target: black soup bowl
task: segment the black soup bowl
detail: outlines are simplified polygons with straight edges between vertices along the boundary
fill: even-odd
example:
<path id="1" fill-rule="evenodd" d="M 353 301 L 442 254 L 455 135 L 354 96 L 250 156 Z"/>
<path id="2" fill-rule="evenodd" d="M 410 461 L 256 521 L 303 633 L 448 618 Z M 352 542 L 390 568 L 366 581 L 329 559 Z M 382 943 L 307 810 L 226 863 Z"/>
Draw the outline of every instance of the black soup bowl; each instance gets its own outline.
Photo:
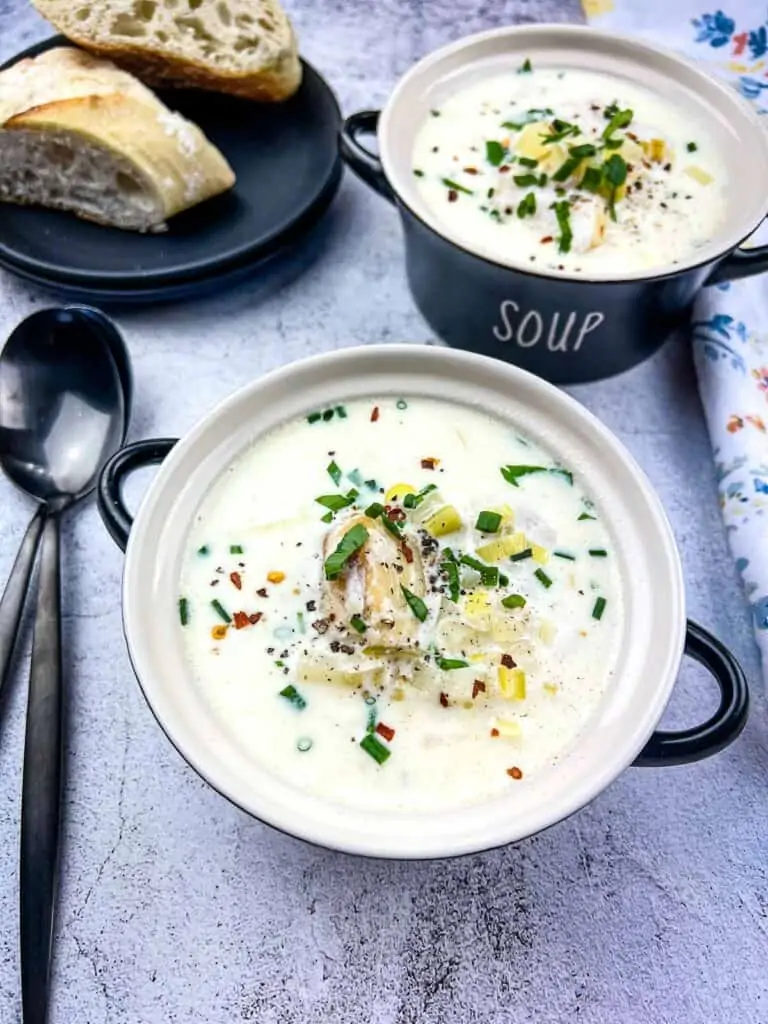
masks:
<path id="1" fill-rule="evenodd" d="M 578 26 L 538 25 L 491 30 L 453 43 L 423 58 L 400 81 L 382 111 L 362 111 L 345 119 L 340 144 L 345 161 L 363 181 L 397 206 L 404 227 L 408 282 L 419 310 L 440 339 L 451 345 L 512 362 L 556 384 L 581 383 L 621 373 L 651 356 L 688 317 L 694 299 L 702 286 L 752 275 L 768 269 L 768 246 L 740 248 L 768 214 L 768 136 L 756 116 L 731 87 L 715 81 L 692 63 L 647 43 Z M 661 262 L 649 269 L 626 271 L 619 266 L 600 273 L 532 269 L 527 257 L 511 253 L 504 260 L 478 246 L 470 248 L 448 219 L 437 217 L 420 195 L 412 161 L 415 138 L 433 111 L 466 86 L 519 69 L 529 61 L 532 67 L 597 71 L 616 80 L 618 93 L 622 81 L 643 87 L 685 114 L 693 129 L 700 125 L 712 140 L 726 170 L 725 211 L 717 235 L 674 264 Z M 375 135 L 378 155 L 365 144 Z"/>

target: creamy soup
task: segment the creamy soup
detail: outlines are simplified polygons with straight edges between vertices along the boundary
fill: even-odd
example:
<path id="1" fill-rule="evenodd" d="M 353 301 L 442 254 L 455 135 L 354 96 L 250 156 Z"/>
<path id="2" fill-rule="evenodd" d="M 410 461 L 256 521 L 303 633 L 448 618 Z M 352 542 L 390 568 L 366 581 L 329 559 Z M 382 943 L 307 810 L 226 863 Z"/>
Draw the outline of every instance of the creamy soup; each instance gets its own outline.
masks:
<path id="1" fill-rule="evenodd" d="M 471 248 L 526 267 L 590 275 L 647 270 L 681 262 L 711 240 L 725 218 L 726 171 L 706 128 L 661 97 L 625 80 L 581 70 L 538 69 L 527 61 L 519 70 L 475 84 L 433 110 L 416 138 L 412 166 L 420 193 L 432 212 Z"/>
<path id="2" fill-rule="evenodd" d="M 599 514 L 570 471 L 508 424 L 473 409 L 424 398 L 379 397 L 321 410 L 263 436 L 221 476 L 200 510 L 189 536 L 180 587 L 178 615 L 194 677 L 215 714 L 255 762 L 296 786 L 342 803 L 370 809 L 441 809 L 481 801 L 519 786 L 570 748 L 601 699 L 615 663 L 622 613 L 614 548 Z"/>

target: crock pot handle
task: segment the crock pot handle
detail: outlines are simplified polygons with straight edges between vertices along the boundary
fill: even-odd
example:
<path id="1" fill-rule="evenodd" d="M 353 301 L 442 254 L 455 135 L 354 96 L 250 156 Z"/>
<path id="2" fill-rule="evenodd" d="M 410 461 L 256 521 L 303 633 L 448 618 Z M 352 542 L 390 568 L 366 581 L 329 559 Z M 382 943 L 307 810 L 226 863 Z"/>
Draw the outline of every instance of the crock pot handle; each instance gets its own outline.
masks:
<path id="1" fill-rule="evenodd" d="M 361 111 L 350 116 L 344 120 L 340 132 L 340 150 L 344 160 L 358 177 L 389 201 L 394 203 L 394 193 L 384 173 L 379 157 L 363 146 L 359 136 L 376 135 L 380 111 Z"/>
<path id="2" fill-rule="evenodd" d="M 634 764 L 641 767 L 681 764 L 697 761 L 717 753 L 736 739 L 746 723 L 749 705 L 748 688 L 743 671 L 734 656 L 722 643 L 696 623 L 689 620 L 686 634 L 685 653 L 707 668 L 717 681 L 721 695 L 720 704 L 716 712 L 704 724 L 680 731 L 655 731 Z"/>
<path id="3" fill-rule="evenodd" d="M 110 535 L 121 550 L 125 551 L 133 522 L 133 518 L 128 511 L 123 500 L 122 488 L 125 478 L 134 471 L 163 461 L 177 442 L 177 439 L 156 439 L 137 442 L 121 448 L 106 464 L 100 476 L 97 491 L 97 504 L 102 519 Z"/>
<path id="4" fill-rule="evenodd" d="M 768 269 L 768 244 L 749 248 L 737 248 L 716 266 L 706 282 L 707 285 L 740 279 L 764 272 Z"/>

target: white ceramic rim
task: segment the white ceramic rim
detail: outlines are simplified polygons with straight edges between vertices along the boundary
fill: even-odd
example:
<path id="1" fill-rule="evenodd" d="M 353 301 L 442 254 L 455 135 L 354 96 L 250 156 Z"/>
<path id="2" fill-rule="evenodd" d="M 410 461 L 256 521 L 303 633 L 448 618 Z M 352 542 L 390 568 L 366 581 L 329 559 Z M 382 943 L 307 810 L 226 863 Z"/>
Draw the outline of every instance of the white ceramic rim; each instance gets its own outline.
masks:
<path id="1" fill-rule="evenodd" d="M 468 36 L 431 52 L 410 68 L 397 84 L 380 114 L 377 139 L 382 168 L 399 201 L 416 217 L 456 247 L 490 262 L 532 276 L 583 282 L 605 283 L 664 278 L 712 263 L 738 247 L 754 233 L 768 213 L 768 189 L 762 176 L 768 164 L 768 132 L 750 106 L 731 86 L 706 74 L 698 64 L 672 51 L 629 35 L 597 30 L 585 25 L 538 24 L 497 28 Z M 561 61 L 570 64 L 580 59 L 585 66 L 631 78 L 653 91 L 665 86 L 662 94 L 709 112 L 708 126 L 721 140 L 720 148 L 728 167 L 732 184 L 728 195 L 739 213 L 729 210 L 725 226 L 710 242 L 676 264 L 646 270 L 597 274 L 536 268 L 500 258 L 498 253 L 468 246 L 465 240 L 435 215 L 421 198 L 412 173 L 411 156 L 414 135 L 432 108 L 457 91 L 463 80 L 477 81 L 492 72 L 508 70 L 511 61 L 521 62 L 527 57 L 551 66 L 558 64 L 555 53 L 562 53 Z"/>
<path id="2" fill-rule="evenodd" d="M 123 619 L 129 653 L 142 690 L 160 725 L 187 762 L 222 795 L 259 819 L 287 833 L 319 845 L 356 854 L 390 858 L 436 858 L 476 852 L 519 840 L 550 826 L 587 804 L 636 759 L 663 714 L 682 658 L 686 626 L 681 565 L 671 529 L 660 502 L 638 465 L 609 430 L 570 396 L 524 370 L 479 355 L 427 346 L 377 345 L 316 356 L 272 372 L 226 399 L 179 442 L 160 468 L 143 501 L 129 538 L 123 581 Z M 576 745 L 555 766 L 516 784 L 504 797 L 446 813 L 413 815 L 368 813 L 300 792 L 270 774 L 268 767 L 246 754 L 216 718 L 188 672 L 178 620 L 178 582 L 186 535 L 201 501 L 220 472 L 254 439 L 275 425 L 329 403 L 385 393 L 409 396 L 428 394 L 489 409 L 555 450 L 578 478 L 583 476 L 609 528 L 620 564 L 625 615 L 619 662 L 604 699 Z"/>

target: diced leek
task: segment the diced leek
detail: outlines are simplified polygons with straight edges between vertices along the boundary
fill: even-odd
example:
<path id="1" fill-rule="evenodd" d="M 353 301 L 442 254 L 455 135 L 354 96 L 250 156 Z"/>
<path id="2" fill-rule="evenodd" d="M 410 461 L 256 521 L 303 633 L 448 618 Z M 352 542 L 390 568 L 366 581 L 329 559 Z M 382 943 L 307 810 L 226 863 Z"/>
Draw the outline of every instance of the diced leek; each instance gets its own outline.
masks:
<path id="1" fill-rule="evenodd" d="M 441 508 L 429 516 L 424 522 L 424 527 L 430 535 L 436 538 L 444 536 L 462 529 L 462 521 L 458 510 L 452 505 L 446 505 Z"/>
<path id="2" fill-rule="evenodd" d="M 654 162 L 660 163 L 669 158 L 667 147 L 665 141 L 656 137 L 648 141 L 642 141 L 640 144 L 647 157 Z"/>
<path id="3" fill-rule="evenodd" d="M 539 636 L 542 641 L 548 645 L 551 645 L 555 640 L 557 632 L 557 628 L 555 624 L 548 620 L 543 620 L 539 629 Z"/>
<path id="4" fill-rule="evenodd" d="M 514 510 L 507 504 L 503 504 L 501 505 L 491 507 L 490 511 L 493 511 L 502 516 L 502 530 L 506 527 L 511 527 L 514 522 Z"/>
<path id="5" fill-rule="evenodd" d="M 519 641 L 526 636 L 528 629 L 527 619 L 517 610 L 512 614 L 505 614 L 495 615 L 492 620 L 491 629 L 492 638 L 495 642 L 504 644 Z"/>
<path id="6" fill-rule="evenodd" d="M 388 489 L 385 495 L 385 501 L 388 503 L 399 501 L 408 494 L 413 494 L 417 493 L 415 487 L 407 483 L 397 483 Z"/>
<path id="7" fill-rule="evenodd" d="M 525 673 L 522 669 L 516 668 L 507 668 L 502 664 L 498 669 L 498 674 L 497 676 L 500 690 L 503 697 L 512 700 L 524 700 L 526 696 L 526 680 Z"/>
<path id="8" fill-rule="evenodd" d="M 516 532 L 499 538 L 477 548 L 477 555 L 485 561 L 490 562 L 498 562 L 507 557 L 525 550 L 529 545 L 523 532 Z"/>
<path id="9" fill-rule="evenodd" d="M 556 695 L 559 691 L 559 687 L 555 684 L 547 682 L 543 684 L 542 689 L 548 694 L 552 696 Z"/>
<path id="10" fill-rule="evenodd" d="M 463 604 L 464 617 L 471 626 L 479 631 L 486 632 L 491 628 L 492 614 L 492 604 L 491 599 L 487 592 L 481 591 L 476 591 L 466 597 Z"/>
<path id="11" fill-rule="evenodd" d="M 533 122 L 524 127 L 514 143 L 515 152 L 519 155 L 539 161 L 536 170 L 550 172 L 560 167 L 568 159 L 568 154 L 564 146 L 558 143 L 544 144 L 542 137 L 548 134 L 546 124 L 541 122 Z"/>
<path id="12" fill-rule="evenodd" d="M 530 544 L 533 560 L 540 564 L 546 564 L 549 559 L 549 552 L 544 547 L 532 543 Z"/>
<path id="13" fill-rule="evenodd" d="M 518 739 L 522 734 L 522 729 L 520 724 L 516 721 L 508 719 L 499 719 L 495 720 L 495 726 L 501 736 L 508 739 Z"/>
<path id="14" fill-rule="evenodd" d="M 699 183 L 699 184 L 704 185 L 710 184 L 714 179 L 712 175 L 695 165 L 690 165 L 685 168 L 685 173 Z"/>

